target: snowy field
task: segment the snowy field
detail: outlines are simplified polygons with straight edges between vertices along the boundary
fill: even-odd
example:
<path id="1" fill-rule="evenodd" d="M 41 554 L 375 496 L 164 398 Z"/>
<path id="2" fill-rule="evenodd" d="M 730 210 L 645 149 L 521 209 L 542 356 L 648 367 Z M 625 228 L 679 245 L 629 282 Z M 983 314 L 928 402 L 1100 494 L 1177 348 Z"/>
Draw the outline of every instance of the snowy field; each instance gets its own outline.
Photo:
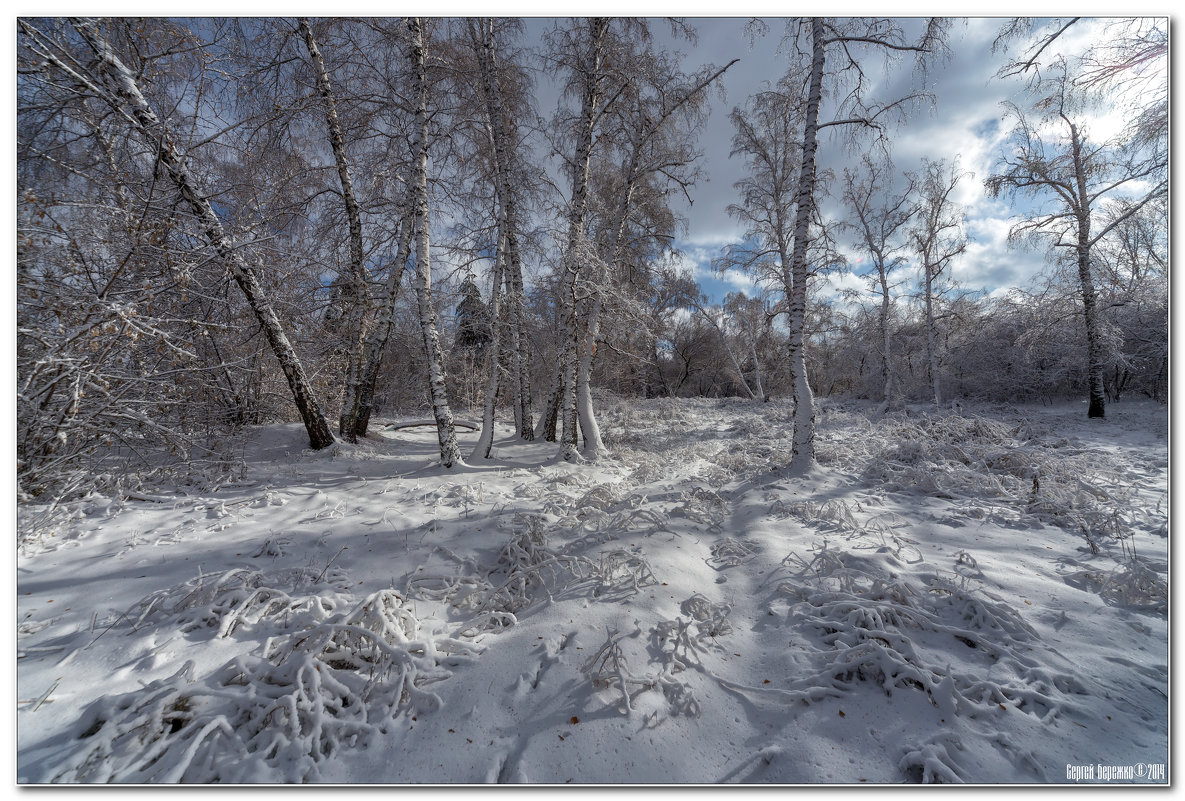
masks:
<path id="1" fill-rule="evenodd" d="M 259 428 L 244 446 L 245 469 L 219 488 L 162 490 L 122 501 L 96 495 L 68 506 L 68 518 L 26 540 L 18 551 L 18 778 L 20 782 L 827 783 L 1153 781 L 1167 762 L 1168 415 L 1164 406 L 1136 401 L 1110 404 L 1106 422 L 1086 420 L 1083 406 L 986 406 L 876 418 L 869 406 L 820 403 L 817 472 L 805 480 L 786 477 L 790 408 L 736 401 L 606 401 L 601 416 L 612 457 L 599 465 L 557 463 L 555 443 L 520 443 L 504 428 L 490 462 L 447 472 L 437 467 L 434 428 L 407 428 L 313 453 L 299 425 Z M 27 527 L 41 509 L 27 504 L 18 512 Z"/>

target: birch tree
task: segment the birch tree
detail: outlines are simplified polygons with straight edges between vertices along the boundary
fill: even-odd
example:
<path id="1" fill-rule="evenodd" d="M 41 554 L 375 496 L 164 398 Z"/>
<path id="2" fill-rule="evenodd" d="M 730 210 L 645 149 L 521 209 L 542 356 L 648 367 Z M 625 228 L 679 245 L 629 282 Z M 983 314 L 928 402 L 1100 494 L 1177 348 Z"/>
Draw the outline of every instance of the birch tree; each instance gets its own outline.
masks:
<path id="1" fill-rule="evenodd" d="M 908 42 L 900 25 L 895 20 L 863 18 L 841 21 L 819 18 L 791 22 L 801 71 L 797 75 L 796 96 L 802 104 L 799 172 L 795 192 L 795 210 L 792 253 L 783 283 L 788 285 L 787 308 L 789 335 L 789 369 L 795 408 L 791 471 L 801 475 L 814 467 L 814 422 L 813 395 L 806 372 L 804 341 L 810 226 L 816 206 L 817 156 L 819 132 L 827 127 L 852 125 L 862 129 L 883 130 L 886 117 L 921 96 L 921 92 L 879 103 L 868 102 L 869 81 L 856 55 L 871 51 L 890 61 L 904 52 L 916 56 L 916 69 L 924 73 L 928 58 L 944 52 L 947 22 L 935 18 L 922 22 L 922 31 L 913 44 Z M 819 122 L 828 58 L 831 51 L 837 56 L 830 70 L 846 92 L 832 121 Z M 842 82 L 845 76 L 852 76 L 846 87 Z"/>
<path id="2" fill-rule="evenodd" d="M 413 167 L 417 162 L 412 150 L 414 139 L 407 135 L 414 122 L 415 71 L 409 66 L 405 51 L 407 25 L 396 19 L 365 19 L 352 29 L 360 31 L 356 42 L 352 41 L 347 55 L 357 72 L 355 80 L 368 88 L 372 106 L 365 135 L 374 142 L 368 166 L 374 209 L 367 219 L 371 232 L 374 275 L 380 279 L 382 288 L 374 299 L 372 320 L 368 327 L 357 390 L 354 398 L 346 398 L 347 408 L 356 409 L 355 434 L 363 437 L 367 432 L 374 405 L 380 370 L 397 319 L 402 283 L 411 258 L 417 230 L 412 184 Z"/>
<path id="3" fill-rule="evenodd" d="M 524 143 L 511 114 L 529 114 L 526 93 L 526 79 L 522 66 L 508 57 L 506 41 L 521 25 L 512 20 L 480 18 L 467 20 L 466 32 L 470 46 L 475 54 L 486 134 L 492 154 L 492 179 L 495 187 L 497 229 L 495 265 L 505 284 L 510 363 L 509 378 L 516 429 L 521 439 L 531 440 L 535 437 L 530 376 L 530 354 L 521 252 L 521 202 L 525 184 Z M 496 299 L 501 310 L 500 289 L 496 286 L 490 303 Z M 491 376 L 491 391 L 496 391 L 497 379 Z M 499 329 L 497 351 L 503 348 Z M 495 326 L 503 325 L 495 315 Z"/>
<path id="4" fill-rule="evenodd" d="M 20 25 L 32 49 L 66 80 L 103 101 L 120 119 L 153 146 L 153 155 L 163 177 L 173 185 L 180 201 L 195 219 L 207 244 L 226 267 L 245 297 L 282 369 L 313 448 L 324 448 L 334 441 L 310 385 L 302 364 L 260 283 L 256 266 L 232 240 L 212 206 L 182 147 L 141 91 L 135 73 L 128 68 L 104 35 L 98 20 L 78 18 L 70 22 L 88 48 L 93 59 L 90 65 L 84 66 L 45 38 L 37 28 L 24 22 Z"/>
<path id="5" fill-rule="evenodd" d="M 589 207 L 589 174 L 596 129 L 611 99 L 612 77 L 607 58 L 611 20 L 604 17 L 573 21 L 570 30 L 557 29 L 552 38 L 552 59 L 570 74 L 566 91 L 577 96 L 580 107 L 567 132 L 572 143 L 571 155 L 565 157 L 570 183 L 566 220 L 567 233 L 562 247 L 561 268 L 562 345 L 558 368 L 560 383 L 552 388 L 552 398 L 562 393 L 562 428 L 560 457 L 566 461 L 579 461 L 578 441 L 577 373 L 579 360 L 579 330 L 577 312 L 583 281 L 593 254 L 587 240 L 587 222 Z M 547 417 L 555 412 L 549 408 L 540 424 L 546 426 Z"/>
<path id="6" fill-rule="evenodd" d="M 412 136 L 413 169 L 411 182 L 412 204 L 416 228 L 415 274 L 414 279 L 422 338 L 429 371 L 429 387 L 433 413 L 437 427 L 441 465 L 448 469 L 462 462 L 452 414 L 447 397 L 447 378 L 436 322 L 436 313 L 432 299 L 432 288 L 429 205 L 428 197 L 429 123 L 430 90 L 428 72 L 427 42 L 422 18 L 407 18 L 406 56 L 413 76 L 415 119 Z"/>
<path id="7" fill-rule="evenodd" d="M 862 248 L 869 256 L 874 271 L 867 276 L 880 296 L 878 320 L 880 346 L 882 361 L 882 394 L 881 413 L 903 406 L 903 400 L 894 382 L 891 315 L 893 301 L 889 274 L 905 263 L 904 252 L 907 242 L 902 234 L 913 213 L 910 204 L 911 186 L 895 194 L 892 184 L 893 164 L 887 159 L 878 161 L 866 154 L 862 159 L 859 171 L 844 170 L 844 200 L 850 214 L 850 224 L 855 231 Z"/>
<path id="8" fill-rule="evenodd" d="M 349 442 L 355 442 L 361 402 L 361 388 L 370 303 L 362 228 L 362 216 L 355 190 L 351 164 L 342 127 L 337 110 L 337 101 L 325 63 L 307 18 L 298 19 L 299 30 L 305 44 L 314 72 L 316 88 L 323 103 L 326 126 L 340 184 L 342 201 L 348 225 L 348 264 L 349 288 L 346 319 L 349 344 L 347 359 L 344 398 L 339 423 L 339 434 Z"/>
<path id="9" fill-rule="evenodd" d="M 957 162 L 949 167 L 944 161 L 934 162 L 925 159 L 920 173 L 914 179 L 919 197 L 914 210 L 915 223 L 910 232 L 910 238 L 920 263 L 926 337 L 927 370 L 933 403 L 937 408 L 942 403 L 934 305 L 938 280 L 954 260 L 966 250 L 967 241 L 963 228 L 963 211 L 951 198 L 961 179 L 969 175 L 959 170 Z"/>
<path id="10" fill-rule="evenodd" d="M 16 470 L 18 498 L 52 502 L 88 488 L 117 493 L 129 483 L 171 472 L 195 478 L 188 462 L 225 458 L 214 443 L 252 421 L 259 409 L 223 338 L 240 335 L 239 310 L 220 298 L 229 278 L 192 244 L 185 214 L 178 214 L 173 187 L 153 180 L 148 145 L 101 100 L 70 80 L 37 53 L 47 46 L 80 68 L 87 56 L 65 20 L 21 20 L 39 30 L 37 40 L 17 32 L 15 336 L 16 376 Z M 146 57 L 138 66 L 141 75 L 166 82 L 170 72 L 198 84 L 205 76 L 185 54 Z M 159 39 L 196 44 L 183 30 L 164 25 Z M 144 49 L 160 54 L 159 41 L 149 41 Z"/>
<path id="11" fill-rule="evenodd" d="M 1145 148 L 1124 149 L 1122 141 L 1098 142 L 1091 138 L 1083 109 L 1076 105 L 1068 69 L 1062 61 L 1059 73 L 1042 87 L 1044 91 L 1029 113 L 1016 104 L 1006 104 L 1006 114 L 1013 124 L 1008 150 L 997 162 L 985 185 L 990 196 L 1024 197 L 1034 202 L 1033 210 L 1013 223 L 1011 238 L 1031 237 L 1049 244 L 1054 255 L 1064 254 L 1077 270 L 1087 348 L 1088 418 L 1105 417 L 1104 371 L 1105 352 L 1092 253 L 1101 240 L 1150 203 L 1167 195 L 1168 181 L 1163 159 L 1148 156 Z M 1113 201 L 1127 200 L 1126 209 L 1116 214 L 1107 213 Z"/>

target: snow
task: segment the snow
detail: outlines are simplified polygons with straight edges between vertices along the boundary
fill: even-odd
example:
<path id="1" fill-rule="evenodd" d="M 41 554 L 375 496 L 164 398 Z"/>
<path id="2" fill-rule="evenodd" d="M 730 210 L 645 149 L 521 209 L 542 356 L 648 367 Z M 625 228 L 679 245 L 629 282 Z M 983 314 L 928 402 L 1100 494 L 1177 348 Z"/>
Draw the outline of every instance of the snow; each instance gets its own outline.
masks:
<path id="1" fill-rule="evenodd" d="M 973 407 L 877 417 L 872 406 L 819 402 L 818 468 L 803 478 L 787 473 L 792 409 L 782 403 L 700 400 L 630 402 L 607 398 L 600 406 L 608 457 L 591 464 L 558 461 L 556 443 L 518 441 L 509 424 L 498 429 L 491 461 L 444 470 L 432 428 L 405 428 L 313 453 L 299 424 L 251 430 L 240 476 L 218 488 L 172 487 L 122 500 L 94 495 L 68 505 L 64 516 L 33 531 L 36 504 L 18 509 L 25 536 L 17 557 L 17 773 L 19 782 L 688 783 L 1054 783 L 1104 780 L 1111 766 L 1156 766 L 1168 763 L 1167 411 L 1156 403 L 1112 403 L 1106 421 L 1087 421 L 1082 405 Z M 461 429 L 462 448 L 479 435 Z"/>

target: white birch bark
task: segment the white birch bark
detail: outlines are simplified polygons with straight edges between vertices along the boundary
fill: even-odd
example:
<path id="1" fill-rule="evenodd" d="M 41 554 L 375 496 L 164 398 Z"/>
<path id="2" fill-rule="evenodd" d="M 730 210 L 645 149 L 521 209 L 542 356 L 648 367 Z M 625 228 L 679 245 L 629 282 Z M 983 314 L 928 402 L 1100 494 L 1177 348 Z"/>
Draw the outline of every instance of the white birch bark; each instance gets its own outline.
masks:
<path id="1" fill-rule="evenodd" d="M 348 274 L 350 282 L 349 305 L 346 316 L 346 332 L 350 339 L 347 359 L 346 382 L 343 407 L 339 419 L 339 434 L 349 442 L 356 442 L 364 363 L 370 300 L 368 292 L 360 207 L 356 198 L 350 162 L 346 150 L 345 139 L 337 110 L 336 99 L 325 63 L 306 17 L 298 20 L 300 30 L 313 65 L 317 89 L 325 106 L 325 113 L 330 142 L 338 174 L 348 226 L 349 255 Z"/>
<path id="2" fill-rule="evenodd" d="M 563 391 L 561 409 L 563 426 L 559 456 L 566 461 L 578 461 L 578 381 L 580 334 L 577 316 L 578 297 L 586 254 L 585 226 L 588 202 L 588 181 L 597 112 L 603 98 L 602 83 L 603 46 L 609 23 L 606 19 L 597 18 L 588 21 L 589 35 L 582 73 L 579 77 L 582 87 L 581 115 L 577 133 L 576 148 L 572 164 L 572 196 L 569 209 L 567 242 L 563 260 L 563 280 L 562 303 L 564 339 L 561 360 Z"/>
<path id="3" fill-rule="evenodd" d="M 355 436 L 365 436 L 369 426 L 379 369 L 383 359 L 390 333 L 394 326 L 398 299 L 405 267 L 410 256 L 412 238 L 415 231 L 414 220 L 405 214 L 401 220 L 395 262 L 389 265 L 383 301 L 379 311 L 379 319 L 371 329 L 366 345 L 366 352 L 358 392 Z"/>
<path id="4" fill-rule="evenodd" d="M 526 331 L 525 297 L 518 237 L 518 208 L 511 161 L 512 133 L 498 78 L 498 66 L 492 21 L 487 18 L 470 21 L 468 28 L 472 46 L 477 54 L 490 139 L 494 154 L 495 191 L 499 206 L 498 223 L 506 257 L 503 270 L 509 309 L 507 320 L 510 337 L 511 373 L 510 380 L 516 426 L 521 438 L 531 441 L 535 436 L 531 407 L 529 342 Z"/>
<path id="5" fill-rule="evenodd" d="M 72 19 L 72 24 L 96 55 L 99 73 L 110 88 L 110 92 L 94 85 L 102 97 L 155 147 L 157 160 L 200 226 L 203 236 L 229 270 L 244 295 L 284 373 L 313 448 L 320 449 L 333 443 L 334 439 L 312 391 L 302 365 L 263 289 L 254 268 L 233 245 L 195 177 L 187 168 L 185 156 L 140 90 L 134 75 L 122 61 L 99 31 L 97 21 L 89 19 Z"/>
<path id="6" fill-rule="evenodd" d="M 790 471 L 800 475 L 811 471 L 815 466 L 814 445 L 814 418 L 813 396 L 806 372 L 805 357 L 805 317 L 807 270 L 806 262 L 809 228 L 814 205 L 819 107 L 822 95 L 822 81 L 825 63 L 824 25 L 818 17 L 810 21 L 811 29 L 812 58 L 804 120 L 801 161 L 797 191 L 793 248 L 787 281 L 791 290 L 788 297 L 789 335 L 789 366 L 794 404 L 794 427 Z"/>
<path id="7" fill-rule="evenodd" d="M 471 454 L 473 460 L 490 458 L 495 420 L 495 410 L 499 386 L 501 353 L 506 325 L 503 319 L 501 307 L 501 287 L 506 258 L 506 248 L 505 237 L 501 238 L 497 249 L 489 309 L 492 327 L 492 340 L 488 349 L 488 374 L 486 394 L 484 403 L 482 428 L 477 442 Z"/>
<path id="8" fill-rule="evenodd" d="M 422 337 L 429 371 L 430 394 L 439 441 L 441 465 L 446 468 L 463 463 L 447 396 L 447 377 L 436 322 L 436 312 L 432 301 L 428 195 L 427 188 L 428 146 L 428 93 L 425 46 L 422 19 L 410 18 L 407 22 L 409 30 L 408 58 L 414 75 L 415 97 L 415 122 L 412 147 L 414 167 L 412 183 L 413 205 L 417 230 L 415 285 Z"/>

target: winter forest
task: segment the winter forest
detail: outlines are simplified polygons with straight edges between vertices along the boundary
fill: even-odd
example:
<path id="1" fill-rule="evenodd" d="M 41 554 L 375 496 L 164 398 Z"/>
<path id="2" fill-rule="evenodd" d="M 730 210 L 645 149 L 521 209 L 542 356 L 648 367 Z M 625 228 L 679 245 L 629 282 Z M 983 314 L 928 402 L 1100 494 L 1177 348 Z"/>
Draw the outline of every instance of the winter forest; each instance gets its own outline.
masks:
<path id="1" fill-rule="evenodd" d="M 1168 781 L 1168 20 L 1164 18 L 124 18 L 16 19 L 16 780 L 21 783 L 729 784 L 1162 783 Z"/>

